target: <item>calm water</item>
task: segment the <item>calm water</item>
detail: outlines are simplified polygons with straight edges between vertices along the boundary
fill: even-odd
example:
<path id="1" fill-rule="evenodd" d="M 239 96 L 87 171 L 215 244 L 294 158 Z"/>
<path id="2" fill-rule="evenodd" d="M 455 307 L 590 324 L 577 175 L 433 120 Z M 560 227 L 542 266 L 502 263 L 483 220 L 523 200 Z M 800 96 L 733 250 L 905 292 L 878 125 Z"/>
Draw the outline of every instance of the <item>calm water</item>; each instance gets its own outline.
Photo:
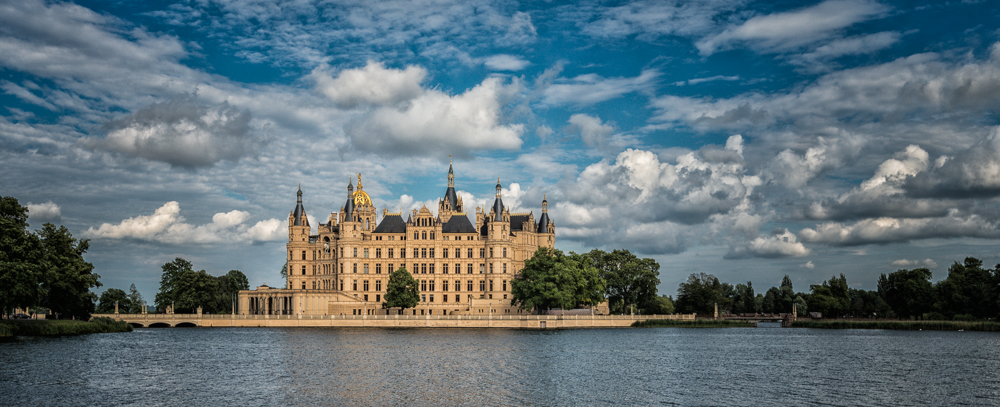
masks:
<path id="1" fill-rule="evenodd" d="M 647 405 L 654 404 L 681 405 L 1000 405 L 1000 333 L 922 332 L 761 328 L 733 329 L 589 329 L 554 331 L 451 329 L 313 329 L 176 328 L 172 329 L 140 329 L 132 333 L 34 339 L 0 344 L 0 405 L 140 405 L 144 406 L 243 405 Z"/>

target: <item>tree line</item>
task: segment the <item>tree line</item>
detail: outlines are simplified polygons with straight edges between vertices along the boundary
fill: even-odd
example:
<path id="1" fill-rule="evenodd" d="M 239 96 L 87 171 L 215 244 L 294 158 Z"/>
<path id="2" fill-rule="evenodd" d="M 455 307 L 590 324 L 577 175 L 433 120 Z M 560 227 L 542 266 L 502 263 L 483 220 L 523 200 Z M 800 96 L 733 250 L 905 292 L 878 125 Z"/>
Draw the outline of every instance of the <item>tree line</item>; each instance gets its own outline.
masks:
<path id="1" fill-rule="evenodd" d="M 949 268 L 947 277 L 936 283 L 931 283 L 932 273 L 927 268 L 903 269 L 879 276 L 876 291 L 850 288 L 844 275 L 834 276 L 820 284 L 810 285 L 809 292 L 795 292 L 787 274 L 778 287 L 771 287 L 763 294 L 755 293 L 751 282 L 734 285 L 722 282 L 712 275 L 703 273 L 691 274 L 686 281 L 680 284 L 675 305 L 678 312 L 687 313 L 712 314 L 716 305 L 721 312 L 742 313 L 791 313 L 794 304 L 800 317 L 814 311 L 825 317 L 842 317 L 871 318 L 875 317 L 936 320 L 974 320 L 1000 317 L 1000 263 L 994 269 L 985 269 L 981 260 L 969 256 L 961 263 L 956 262 Z"/>
<path id="2" fill-rule="evenodd" d="M 208 314 L 227 314 L 233 312 L 238 312 L 238 291 L 249 289 L 249 283 L 245 274 L 238 270 L 231 270 L 222 276 L 212 276 L 204 270 L 194 271 L 192 263 L 182 258 L 178 258 L 163 265 L 160 285 L 154 301 L 156 310 L 161 312 L 166 310 L 168 306 L 172 306 L 175 313 L 195 313 L 198 307 L 202 307 L 202 312 Z"/>
<path id="3" fill-rule="evenodd" d="M 79 319 L 89 319 L 90 314 L 94 312 L 96 296 L 90 289 L 102 286 L 99 275 L 93 272 L 94 266 L 82 258 L 89 248 L 89 239 L 76 240 L 66 227 L 45 223 L 42 228 L 34 232 L 28 230 L 28 209 L 20 204 L 16 198 L 3 196 L 0 200 L 0 310 L 7 315 L 16 308 L 30 308 L 41 307 L 50 309 L 61 317 L 71 317 Z"/>
<path id="4" fill-rule="evenodd" d="M 596 249 L 584 254 L 566 253 L 556 249 L 539 248 L 530 259 L 525 262 L 525 266 L 511 283 L 512 304 L 524 310 L 546 311 L 553 309 L 571 309 L 582 306 L 593 306 L 607 300 L 611 313 L 647 313 L 666 314 L 673 313 L 673 303 L 669 296 L 657 296 L 659 265 L 654 259 L 641 259 L 627 250 L 615 250 L 609 253 Z M 404 267 L 391 273 L 382 308 L 413 308 L 419 303 L 419 291 L 417 282 Z"/>

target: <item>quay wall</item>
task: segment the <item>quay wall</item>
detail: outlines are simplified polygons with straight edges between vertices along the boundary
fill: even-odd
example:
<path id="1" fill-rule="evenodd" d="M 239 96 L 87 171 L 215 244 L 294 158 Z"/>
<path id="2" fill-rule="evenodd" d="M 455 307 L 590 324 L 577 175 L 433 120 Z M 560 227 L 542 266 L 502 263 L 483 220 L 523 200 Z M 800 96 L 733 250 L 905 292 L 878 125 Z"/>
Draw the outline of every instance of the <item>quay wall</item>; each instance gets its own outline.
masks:
<path id="1" fill-rule="evenodd" d="M 477 328 L 552 329 L 630 327 L 634 322 L 653 319 L 694 320 L 695 314 L 652 315 L 574 316 L 543 315 L 517 316 L 433 316 L 393 315 L 359 316 L 238 315 L 157 314 L 96 314 L 92 317 L 107 317 L 124 321 L 139 327 L 149 327 L 155 324 L 159 326 L 238 327 L 342 327 L 405 328 Z"/>

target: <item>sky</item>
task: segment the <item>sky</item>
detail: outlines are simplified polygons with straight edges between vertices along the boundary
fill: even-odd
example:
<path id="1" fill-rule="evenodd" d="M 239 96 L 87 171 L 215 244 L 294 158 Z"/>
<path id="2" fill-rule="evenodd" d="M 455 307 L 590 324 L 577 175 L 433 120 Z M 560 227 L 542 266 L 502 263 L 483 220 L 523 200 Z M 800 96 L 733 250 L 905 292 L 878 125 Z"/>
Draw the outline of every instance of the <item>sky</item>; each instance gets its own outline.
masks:
<path id="1" fill-rule="evenodd" d="M 556 247 L 566 251 L 625 249 L 660 262 L 660 293 L 672 295 L 691 273 L 710 273 L 731 284 L 751 281 L 759 293 L 790 276 L 797 292 L 842 273 L 853 288 L 874 289 L 879 274 L 927 266 L 940 281 L 952 263 L 973 255 L 989 265 L 1000 263 L 1000 7 L 991 1 L 759 1 L 737 0 L 611 2 L 208 0 L 170 2 L 0 0 L 0 195 L 14 197 L 29 208 L 31 230 L 51 221 L 90 241 L 87 255 L 106 289 L 136 286 L 149 302 L 156 294 L 163 264 L 181 256 L 214 276 L 241 269 L 253 285 L 280 286 L 288 219 L 300 184 L 306 210 L 315 226 L 343 207 L 347 184 L 361 178 L 379 213 L 436 207 L 445 190 L 450 158 L 467 211 L 492 203 L 498 177 L 511 212 L 540 212 L 544 196 L 556 228 Z"/>

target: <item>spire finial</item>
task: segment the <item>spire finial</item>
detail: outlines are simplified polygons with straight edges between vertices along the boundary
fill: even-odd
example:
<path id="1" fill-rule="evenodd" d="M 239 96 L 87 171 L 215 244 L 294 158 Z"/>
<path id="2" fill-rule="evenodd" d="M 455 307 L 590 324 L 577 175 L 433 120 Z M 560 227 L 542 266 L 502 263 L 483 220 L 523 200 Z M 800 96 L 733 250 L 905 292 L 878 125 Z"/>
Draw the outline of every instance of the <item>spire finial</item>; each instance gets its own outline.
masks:
<path id="1" fill-rule="evenodd" d="M 358 189 L 360 189 L 362 188 L 361 173 L 358 173 Z"/>

